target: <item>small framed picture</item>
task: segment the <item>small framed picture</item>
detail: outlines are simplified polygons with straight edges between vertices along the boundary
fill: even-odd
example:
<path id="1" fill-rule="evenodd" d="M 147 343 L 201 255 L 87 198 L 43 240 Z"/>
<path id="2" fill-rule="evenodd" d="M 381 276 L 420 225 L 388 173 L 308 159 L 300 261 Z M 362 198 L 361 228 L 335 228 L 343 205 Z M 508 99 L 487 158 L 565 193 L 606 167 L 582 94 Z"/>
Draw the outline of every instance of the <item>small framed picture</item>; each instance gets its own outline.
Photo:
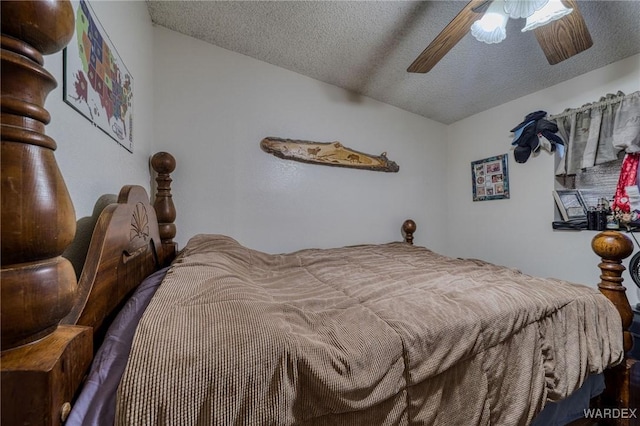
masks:
<path id="1" fill-rule="evenodd" d="M 480 201 L 502 199 L 507 199 L 510 197 L 509 190 L 509 186 L 507 160 L 507 155 L 503 154 L 497 156 L 491 157 L 476 161 L 471 162 L 472 188 L 473 201 Z"/>
<path id="2" fill-rule="evenodd" d="M 564 221 L 586 220 L 586 209 L 585 204 L 578 190 L 554 190 L 553 193 L 554 199 Z"/>

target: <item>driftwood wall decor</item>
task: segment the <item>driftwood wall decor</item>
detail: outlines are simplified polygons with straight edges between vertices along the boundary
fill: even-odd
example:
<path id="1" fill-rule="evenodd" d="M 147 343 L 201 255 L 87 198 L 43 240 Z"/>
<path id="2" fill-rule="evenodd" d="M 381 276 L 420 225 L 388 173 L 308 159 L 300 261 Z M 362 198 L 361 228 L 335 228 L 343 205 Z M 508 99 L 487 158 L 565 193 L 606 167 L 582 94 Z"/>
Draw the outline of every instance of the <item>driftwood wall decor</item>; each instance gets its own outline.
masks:
<path id="1" fill-rule="evenodd" d="M 379 156 L 374 156 L 350 149 L 344 146 L 339 142 L 327 142 L 329 143 L 267 137 L 262 140 L 260 146 L 265 152 L 270 153 L 280 158 L 298 161 L 308 163 L 387 172 L 399 172 L 399 167 L 395 162 L 388 159 L 385 151 Z"/>

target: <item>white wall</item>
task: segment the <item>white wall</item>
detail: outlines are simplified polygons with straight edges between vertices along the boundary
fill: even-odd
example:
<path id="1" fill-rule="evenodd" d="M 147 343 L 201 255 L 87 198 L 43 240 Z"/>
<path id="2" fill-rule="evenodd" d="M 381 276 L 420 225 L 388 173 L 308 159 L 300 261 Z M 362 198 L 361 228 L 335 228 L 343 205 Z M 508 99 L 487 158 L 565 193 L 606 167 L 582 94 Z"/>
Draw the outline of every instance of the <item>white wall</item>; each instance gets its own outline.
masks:
<path id="1" fill-rule="evenodd" d="M 153 107 L 153 36 L 151 20 L 144 2 L 92 1 L 91 6 L 133 78 L 134 92 L 134 150 L 133 154 L 122 147 L 63 101 L 63 59 L 62 52 L 45 57 L 45 68 L 55 76 L 59 86 L 48 95 L 45 106 L 52 116 L 52 121 L 46 128 L 46 133 L 57 141 L 58 148 L 55 154 L 70 193 L 79 220 L 92 214 L 96 202 L 101 195 L 118 193 L 124 184 L 137 184 L 145 186 L 149 190 L 149 177 L 148 166 L 149 156 L 153 152 L 154 134 L 152 119 Z"/>
<path id="2" fill-rule="evenodd" d="M 555 113 L 593 101 L 608 92 L 639 90 L 640 60 L 639 55 L 461 121 L 447 127 L 367 98 L 354 96 L 337 88 L 166 30 L 152 27 L 144 2 L 93 1 L 92 6 L 135 80 L 135 153 L 130 154 L 62 101 L 62 53 L 46 57 L 45 66 L 60 82 L 45 104 L 53 119 L 46 132 L 58 142 L 57 159 L 68 186 L 79 219 L 91 215 L 99 195 L 116 193 L 123 184 L 134 183 L 149 187 L 148 157 L 160 149 L 174 153 L 179 163 L 174 176 L 175 201 L 178 208 L 178 241 L 182 246 L 195 232 L 218 232 L 230 234 L 251 247 L 276 252 L 312 246 L 322 247 L 399 239 L 399 225 L 408 216 L 418 221 L 417 243 L 454 256 L 476 257 L 522 269 L 524 272 L 592 284 L 598 281 L 597 259 L 588 246 L 593 234 L 552 231 L 550 223 L 553 219 L 553 158 L 545 154 L 518 165 L 512 159 L 509 130 L 531 111 L 542 109 Z M 325 141 L 338 140 L 355 149 L 374 154 L 384 152 L 402 168 L 394 174 L 317 166 L 281 160 L 261 151 L 258 144 L 265 135 Z M 470 161 L 509 152 L 511 200 L 471 202 Z M 631 303 L 638 302 L 639 294 L 629 282 Z"/>
<path id="3" fill-rule="evenodd" d="M 590 242 L 596 232 L 553 231 L 551 226 L 554 216 L 554 202 L 551 194 L 554 187 L 554 157 L 545 152 L 523 164 L 515 163 L 511 145 L 512 135 L 509 131 L 523 120 L 528 113 L 539 110 L 554 114 L 595 101 L 607 93 L 615 93 L 619 90 L 628 93 L 640 90 L 640 54 L 560 84 L 483 112 L 448 126 L 447 174 L 449 195 L 448 204 L 449 244 L 446 249 L 447 254 L 479 258 L 517 268 L 529 274 L 555 277 L 592 285 L 599 283 L 598 257 L 591 251 Z M 505 153 L 509 153 L 509 178 L 511 199 L 473 202 L 471 192 L 471 161 Z M 625 273 L 629 299 L 633 305 L 639 301 L 640 292 Z"/>
<path id="4" fill-rule="evenodd" d="M 181 246 L 196 233 L 224 233 L 248 246 L 268 252 L 282 252 L 302 248 L 400 240 L 400 227 L 405 218 L 415 218 L 419 227 L 415 242 L 439 249 L 444 247 L 446 233 L 444 203 L 445 195 L 445 134 L 446 126 L 367 98 L 355 96 L 341 89 L 230 51 L 194 39 L 157 26 L 154 30 L 154 64 L 155 82 L 154 118 L 157 149 L 170 151 L 177 158 L 177 168 L 173 176 L 174 199 L 178 209 L 178 241 Z M 400 173 L 387 173 L 313 165 L 279 159 L 262 151 L 258 143 L 267 136 L 326 142 L 339 141 L 349 148 L 376 155 L 386 151 L 389 159 L 399 163 Z"/>

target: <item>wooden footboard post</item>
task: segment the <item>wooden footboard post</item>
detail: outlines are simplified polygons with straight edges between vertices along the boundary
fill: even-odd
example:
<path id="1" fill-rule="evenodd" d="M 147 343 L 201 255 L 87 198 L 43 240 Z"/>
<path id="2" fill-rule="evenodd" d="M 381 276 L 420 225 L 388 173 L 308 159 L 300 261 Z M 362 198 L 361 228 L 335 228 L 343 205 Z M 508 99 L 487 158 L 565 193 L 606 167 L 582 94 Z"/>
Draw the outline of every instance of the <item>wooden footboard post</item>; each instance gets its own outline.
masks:
<path id="1" fill-rule="evenodd" d="M 75 271 L 70 262 L 61 255 L 74 238 L 76 223 L 74 208 L 54 156 L 57 143 L 43 132 L 51 117 L 44 107 L 46 97 L 57 84 L 54 78 L 44 67 L 43 55 L 60 51 L 71 39 L 74 29 L 74 12 L 69 1 L 1 1 L 1 8 L 1 199 L 1 327 L 1 407 L 3 424 L 59 425 L 68 413 L 73 395 L 88 367 L 92 357 L 91 328 L 57 325 L 73 306 L 77 290 Z"/>
<path id="2" fill-rule="evenodd" d="M 71 37 L 73 29 L 73 11 L 69 3 L 65 8 L 48 7 L 49 2 L 2 2 L 2 69 L 1 180 L 2 214 L 1 218 L 2 336 L 2 348 L 7 349 L 36 340 L 52 332 L 61 318 L 65 316 L 72 306 L 76 287 L 75 272 L 70 262 L 60 256 L 74 238 L 76 225 L 74 208 L 54 156 L 56 142 L 44 134 L 44 128 L 51 118 L 44 108 L 45 97 L 57 84 L 54 78 L 43 66 L 43 53 L 52 53 L 61 49 Z M 51 22 L 42 23 L 37 18 L 39 13 Z M 70 38 L 56 40 L 61 34 Z"/>
<path id="3" fill-rule="evenodd" d="M 629 238 L 617 231 L 604 231 L 595 236 L 592 241 L 592 248 L 595 253 L 602 258 L 602 262 L 598 265 L 602 273 L 600 277 L 601 281 L 598 286 L 600 291 L 613 303 L 621 316 L 623 340 L 625 355 L 631 348 L 633 343 L 629 329 L 633 319 L 633 313 L 626 295 L 626 289 L 622 284 L 623 280 L 622 275 L 625 268 L 622 264 L 622 260 L 630 256 L 633 251 L 633 244 Z M 607 388 L 601 399 L 602 408 L 635 409 L 639 407 L 631 407 L 630 378 L 631 367 L 637 361 L 625 358 L 622 363 L 617 366 L 606 371 L 605 378 Z M 632 419 L 621 416 L 612 424 L 621 425 L 629 425 Z M 637 411 L 634 416 L 640 415 Z"/>
<path id="4" fill-rule="evenodd" d="M 416 231 L 417 227 L 416 223 L 412 220 L 411 219 L 407 219 L 403 224 L 402 229 L 406 243 L 411 244 L 413 244 L 413 235 Z"/>
<path id="5" fill-rule="evenodd" d="M 174 223 L 176 216 L 176 211 L 171 192 L 171 184 L 172 180 L 170 174 L 175 170 L 176 164 L 175 158 L 170 154 L 166 152 L 159 152 L 154 154 L 151 160 L 151 164 L 153 169 L 157 174 L 156 180 L 157 184 L 157 191 L 153 205 L 157 216 L 159 227 L 159 231 L 162 243 L 162 258 L 165 264 L 169 263 L 174 259 L 177 252 L 177 244 L 173 240 L 176 234 L 176 227 Z"/>

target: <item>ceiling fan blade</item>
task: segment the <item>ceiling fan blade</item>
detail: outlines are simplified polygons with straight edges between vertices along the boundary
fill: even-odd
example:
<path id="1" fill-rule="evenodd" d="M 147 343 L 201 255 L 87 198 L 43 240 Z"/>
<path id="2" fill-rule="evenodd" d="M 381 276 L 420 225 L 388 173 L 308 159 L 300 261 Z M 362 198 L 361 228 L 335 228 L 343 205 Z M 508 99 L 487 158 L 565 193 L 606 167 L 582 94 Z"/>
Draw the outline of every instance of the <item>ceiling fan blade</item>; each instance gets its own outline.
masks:
<path id="1" fill-rule="evenodd" d="M 561 18 L 546 25 L 534 29 L 535 35 L 549 63 L 553 65 L 569 58 L 589 48 L 594 44 L 585 22 L 578 8 L 576 0 L 562 0 L 567 7 L 573 8 L 573 12 Z"/>
<path id="2" fill-rule="evenodd" d="M 480 18 L 484 12 L 484 7 L 490 3 L 490 0 L 471 0 L 455 17 L 438 35 L 429 45 L 414 61 L 407 70 L 408 72 L 419 73 L 425 73 L 431 70 L 469 31 L 473 22 Z"/>

